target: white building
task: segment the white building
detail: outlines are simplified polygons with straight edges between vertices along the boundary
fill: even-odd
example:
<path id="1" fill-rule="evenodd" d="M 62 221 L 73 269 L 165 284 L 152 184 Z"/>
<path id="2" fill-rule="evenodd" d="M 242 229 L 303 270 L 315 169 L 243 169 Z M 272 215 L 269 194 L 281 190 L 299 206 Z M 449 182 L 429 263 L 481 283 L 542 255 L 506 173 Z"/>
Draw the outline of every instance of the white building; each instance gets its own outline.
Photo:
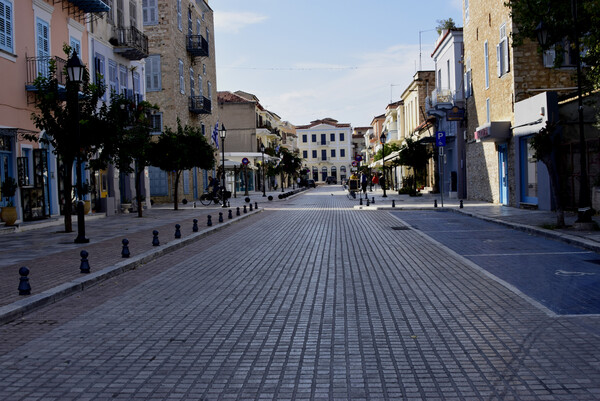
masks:
<path id="1" fill-rule="evenodd" d="M 338 123 L 338 121 L 330 118 L 324 119 L 316 120 L 307 125 L 295 127 L 298 138 L 298 147 L 300 155 L 303 160 L 303 166 L 308 168 L 310 172 L 309 176 L 317 182 L 324 183 L 327 177 L 331 176 L 336 178 L 337 181 L 349 178 L 353 160 L 352 147 L 352 129 L 349 123 Z"/>

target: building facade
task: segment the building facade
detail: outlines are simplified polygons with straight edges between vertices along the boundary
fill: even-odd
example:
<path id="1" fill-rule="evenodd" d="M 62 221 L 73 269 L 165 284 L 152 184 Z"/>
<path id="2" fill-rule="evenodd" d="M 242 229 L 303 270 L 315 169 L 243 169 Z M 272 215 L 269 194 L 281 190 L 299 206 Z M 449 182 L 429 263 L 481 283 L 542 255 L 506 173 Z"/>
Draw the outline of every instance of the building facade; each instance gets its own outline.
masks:
<path id="1" fill-rule="evenodd" d="M 335 177 L 336 181 L 344 180 L 349 178 L 353 160 L 352 147 L 352 129 L 349 123 L 338 123 L 338 121 L 331 118 L 316 120 L 307 125 L 297 126 L 296 130 L 298 137 L 298 147 L 304 166 L 309 169 L 309 177 L 320 183 L 325 183 L 328 177 Z"/>

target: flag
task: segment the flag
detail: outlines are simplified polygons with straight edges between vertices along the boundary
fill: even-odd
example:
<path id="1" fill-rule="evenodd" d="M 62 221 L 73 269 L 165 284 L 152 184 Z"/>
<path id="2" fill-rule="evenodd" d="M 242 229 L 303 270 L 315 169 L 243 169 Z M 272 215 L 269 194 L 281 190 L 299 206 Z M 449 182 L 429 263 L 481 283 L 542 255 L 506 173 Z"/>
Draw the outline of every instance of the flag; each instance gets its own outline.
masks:
<path id="1" fill-rule="evenodd" d="M 219 139 L 218 129 L 218 125 L 219 123 L 217 122 L 212 133 L 212 142 L 214 143 L 217 150 L 219 149 L 219 144 L 218 137 Z"/>

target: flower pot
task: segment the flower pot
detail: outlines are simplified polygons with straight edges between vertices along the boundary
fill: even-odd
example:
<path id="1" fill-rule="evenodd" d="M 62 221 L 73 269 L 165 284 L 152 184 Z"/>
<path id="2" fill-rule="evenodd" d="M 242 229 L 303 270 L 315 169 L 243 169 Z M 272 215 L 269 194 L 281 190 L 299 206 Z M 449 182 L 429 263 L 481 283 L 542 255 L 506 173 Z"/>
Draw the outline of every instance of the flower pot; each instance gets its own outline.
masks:
<path id="1" fill-rule="evenodd" d="M 132 207 L 132 204 L 128 203 L 122 203 L 121 205 L 121 209 L 122 213 L 127 214 L 130 212 L 130 208 Z"/>
<path id="2" fill-rule="evenodd" d="M 17 212 L 16 207 L 12 206 L 3 206 L 0 213 L 0 218 L 9 226 L 14 224 L 17 219 Z"/>

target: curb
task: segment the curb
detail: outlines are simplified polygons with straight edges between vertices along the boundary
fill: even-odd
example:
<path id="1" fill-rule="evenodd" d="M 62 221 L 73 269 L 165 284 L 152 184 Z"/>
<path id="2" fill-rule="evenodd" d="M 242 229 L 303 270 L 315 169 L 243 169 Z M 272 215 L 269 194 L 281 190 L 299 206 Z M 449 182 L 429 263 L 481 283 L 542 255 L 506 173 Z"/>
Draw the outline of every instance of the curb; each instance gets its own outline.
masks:
<path id="1" fill-rule="evenodd" d="M 129 271 L 188 245 L 214 232 L 222 229 L 241 220 L 263 211 L 265 207 L 224 222 L 218 225 L 210 227 L 181 239 L 177 239 L 116 264 L 85 275 L 37 294 L 31 295 L 10 304 L 0 307 L 0 324 L 4 324 L 15 320 L 41 307 L 52 304 L 73 294 L 84 290 L 108 279 Z"/>

